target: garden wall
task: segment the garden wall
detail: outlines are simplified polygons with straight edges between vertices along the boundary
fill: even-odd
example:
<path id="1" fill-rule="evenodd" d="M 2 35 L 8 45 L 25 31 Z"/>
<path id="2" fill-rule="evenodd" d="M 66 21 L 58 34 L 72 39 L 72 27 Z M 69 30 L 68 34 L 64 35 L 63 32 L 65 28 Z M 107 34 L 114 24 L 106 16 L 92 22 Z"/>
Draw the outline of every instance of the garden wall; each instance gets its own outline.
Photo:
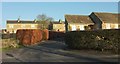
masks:
<path id="1" fill-rule="evenodd" d="M 65 42 L 68 46 L 68 47 L 76 49 L 92 49 L 107 50 L 115 50 L 117 52 L 119 48 L 120 40 L 120 29 L 113 29 L 111 30 L 104 30 L 90 31 L 77 31 L 67 32 L 65 36 Z"/>
<path id="2" fill-rule="evenodd" d="M 5 33 L 7 34 L 2 34 L 2 39 L 7 39 L 12 38 L 16 38 L 16 34 L 14 33 Z"/>

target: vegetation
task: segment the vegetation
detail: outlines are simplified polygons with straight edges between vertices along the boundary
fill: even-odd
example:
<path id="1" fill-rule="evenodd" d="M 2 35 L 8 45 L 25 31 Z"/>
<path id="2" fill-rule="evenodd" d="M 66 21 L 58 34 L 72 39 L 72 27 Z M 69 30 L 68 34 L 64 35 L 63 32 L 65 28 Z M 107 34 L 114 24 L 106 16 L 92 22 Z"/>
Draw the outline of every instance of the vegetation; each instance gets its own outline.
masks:
<path id="1" fill-rule="evenodd" d="M 39 24 L 40 25 L 39 28 L 44 29 L 48 29 L 48 26 L 51 21 L 53 21 L 53 18 L 52 17 L 48 17 L 48 16 L 44 14 L 41 14 L 37 16 L 37 21 Z"/>
<path id="2" fill-rule="evenodd" d="M 10 39 L 2 39 L 2 47 L 4 48 L 8 47 L 13 48 L 15 48 L 19 46 L 16 44 L 18 44 L 17 40 L 13 38 L 8 38 Z"/>
<path id="3" fill-rule="evenodd" d="M 67 32 L 65 36 L 65 42 L 68 46 L 68 47 L 76 49 L 95 49 L 104 51 L 105 50 L 112 50 L 117 53 L 119 49 L 118 46 L 119 43 L 120 45 L 120 39 L 119 35 L 120 37 L 119 31 L 120 33 L 120 30 L 99 30 L 97 31 L 79 31 Z"/>
<path id="4" fill-rule="evenodd" d="M 19 48 L 23 46 L 19 45 L 19 42 L 16 38 L 16 34 L 2 34 L 2 40 L 1 38 L 2 42 L 2 48 L 0 48 L 0 50 L 4 50 L 2 51 L 11 49 L 15 48 Z"/>

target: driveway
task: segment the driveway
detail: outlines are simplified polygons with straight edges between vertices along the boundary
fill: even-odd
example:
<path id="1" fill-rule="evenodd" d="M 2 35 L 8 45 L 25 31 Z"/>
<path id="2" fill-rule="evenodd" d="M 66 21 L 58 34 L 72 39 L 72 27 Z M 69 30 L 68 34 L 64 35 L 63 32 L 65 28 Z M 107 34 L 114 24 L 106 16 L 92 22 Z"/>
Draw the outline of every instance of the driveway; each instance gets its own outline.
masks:
<path id="1" fill-rule="evenodd" d="M 82 50 L 73 50 L 65 49 L 68 47 L 61 41 L 42 41 L 42 43 L 37 45 L 30 46 L 17 49 L 13 49 L 8 51 L 2 52 L 3 53 L 2 56 L 2 61 L 5 62 L 118 62 L 118 55 L 109 53 L 107 52 L 103 54 L 103 53 L 95 51 L 91 51 L 87 50 L 88 51 Z"/>

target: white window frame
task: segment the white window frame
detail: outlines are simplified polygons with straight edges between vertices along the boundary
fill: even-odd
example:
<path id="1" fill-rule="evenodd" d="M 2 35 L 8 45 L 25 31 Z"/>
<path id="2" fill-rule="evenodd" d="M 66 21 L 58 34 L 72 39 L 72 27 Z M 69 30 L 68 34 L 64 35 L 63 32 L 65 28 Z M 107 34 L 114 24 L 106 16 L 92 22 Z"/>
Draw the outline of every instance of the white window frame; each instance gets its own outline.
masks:
<path id="1" fill-rule="evenodd" d="M 110 29 L 110 27 L 111 29 L 110 24 L 106 24 L 106 29 Z"/>
<path id="2" fill-rule="evenodd" d="M 75 31 L 76 30 L 76 26 L 74 25 L 72 25 L 72 31 Z"/>
<path id="3" fill-rule="evenodd" d="M 118 29 L 119 28 L 118 24 L 113 24 L 115 25 L 115 29 Z"/>
<path id="4" fill-rule="evenodd" d="M 12 27 L 13 29 L 13 25 L 9 25 L 11 29 Z"/>
<path id="5" fill-rule="evenodd" d="M 31 25 L 31 28 L 35 28 L 35 25 Z"/>
<path id="6" fill-rule="evenodd" d="M 84 25 L 80 25 L 80 30 L 85 30 Z"/>
<path id="7" fill-rule="evenodd" d="M 20 26 L 23 28 L 26 26 L 24 24 Z"/>

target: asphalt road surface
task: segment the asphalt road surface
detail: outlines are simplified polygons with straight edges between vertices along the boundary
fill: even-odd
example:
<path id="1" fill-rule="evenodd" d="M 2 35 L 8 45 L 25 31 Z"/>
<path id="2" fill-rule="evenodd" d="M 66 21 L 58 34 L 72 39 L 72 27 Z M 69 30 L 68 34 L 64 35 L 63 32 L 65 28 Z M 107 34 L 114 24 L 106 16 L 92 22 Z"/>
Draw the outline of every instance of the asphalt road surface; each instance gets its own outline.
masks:
<path id="1" fill-rule="evenodd" d="M 42 43 L 37 45 L 25 47 L 20 48 L 16 49 L 14 49 L 2 52 L 2 62 L 118 62 L 118 55 L 114 54 L 106 53 L 102 54 L 104 53 L 93 51 L 91 51 L 87 50 L 89 51 L 79 50 L 80 51 L 76 50 L 78 51 L 74 50 L 67 50 L 66 47 L 67 47 L 63 42 L 53 41 L 43 41 Z"/>

